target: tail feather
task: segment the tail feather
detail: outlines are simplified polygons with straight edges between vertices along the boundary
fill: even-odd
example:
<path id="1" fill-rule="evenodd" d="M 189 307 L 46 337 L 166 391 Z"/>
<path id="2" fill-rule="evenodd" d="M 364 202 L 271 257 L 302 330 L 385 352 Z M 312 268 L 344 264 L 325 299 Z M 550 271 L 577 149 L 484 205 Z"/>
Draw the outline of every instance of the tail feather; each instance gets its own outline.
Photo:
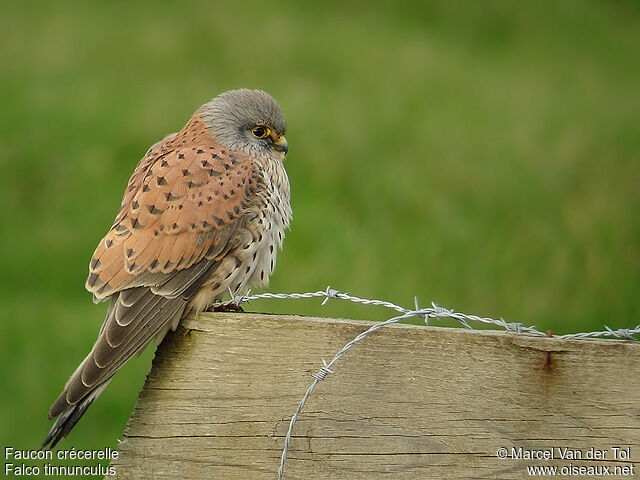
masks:
<path id="1" fill-rule="evenodd" d="M 63 439 L 72 429 L 95 399 L 99 396 L 109 383 L 109 379 L 92 390 L 89 394 L 76 404 L 70 405 L 63 411 L 59 415 L 55 423 L 50 430 L 41 447 L 41 450 L 48 449 L 53 449 L 59 441 Z"/>
<path id="2" fill-rule="evenodd" d="M 57 418 L 41 447 L 51 449 L 70 432 L 91 404 L 102 392 L 118 369 L 129 359 L 140 352 L 154 339 L 160 342 L 169 329 L 175 329 L 183 316 L 190 299 L 212 273 L 211 269 L 218 263 L 206 259 L 183 271 L 177 270 L 171 277 L 180 276 L 182 287 L 170 284 L 167 292 L 154 292 L 154 287 L 142 286 L 114 293 L 104 322 L 96 342 L 91 351 L 69 379 L 64 389 L 49 410 L 49 419 Z M 167 282 L 165 273 L 153 283 L 160 286 Z M 183 293 L 189 288 L 188 294 Z"/>
<path id="3" fill-rule="evenodd" d="M 89 354 L 70 378 L 62 392 L 51 406 L 48 416 L 49 420 L 58 417 L 43 443 L 42 448 L 52 448 L 69 433 L 91 404 L 102 392 L 118 369 L 129 359 L 143 350 L 160 333 L 164 334 L 171 328 L 175 328 L 182 317 L 187 302 L 181 298 L 168 299 L 154 294 L 147 288 L 145 295 L 141 295 L 138 301 L 146 304 L 149 296 L 152 300 L 152 306 L 136 315 L 124 328 L 128 329 L 122 340 L 112 345 L 108 338 L 114 324 L 118 327 L 116 316 L 119 307 L 110 308 L 103 327 L 96 343 Z M 119 302 L 119 295 L 117 294 L 112 300 L 112 305 Z"/>

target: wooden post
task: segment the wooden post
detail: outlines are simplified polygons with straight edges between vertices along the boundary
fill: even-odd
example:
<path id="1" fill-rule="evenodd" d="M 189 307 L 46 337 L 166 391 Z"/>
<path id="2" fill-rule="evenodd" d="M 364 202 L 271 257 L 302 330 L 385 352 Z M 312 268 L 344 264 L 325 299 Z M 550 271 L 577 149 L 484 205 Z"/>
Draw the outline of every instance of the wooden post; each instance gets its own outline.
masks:
<path id="1" fill-rule="evenodd" d="M 640 470 L 640 343 L 606 340 L 579 341 L 543 338 L 489 331 L 398 325 L 379 330 L 347 353 L 311 396 L 295 427 L 284 479 L 530 479 L 527 467 L 586 468 L 617 468 L 621 475 L 610 478 L 633 478 Z M 189 319 L 159 347 L 152 367 L 119 447 L 120 455 L 114 462 L 118 478 L 191 479 L 275 479 L 290 418 L 325 357 L 328 361 L 346 343 L 370 326 L 368 322 L 274 315 L 219 313 Z M 500 448 L 506 448 L 507 459 L 497 458 Z M 585 469 L 580 478 L 593 478 Z"/>

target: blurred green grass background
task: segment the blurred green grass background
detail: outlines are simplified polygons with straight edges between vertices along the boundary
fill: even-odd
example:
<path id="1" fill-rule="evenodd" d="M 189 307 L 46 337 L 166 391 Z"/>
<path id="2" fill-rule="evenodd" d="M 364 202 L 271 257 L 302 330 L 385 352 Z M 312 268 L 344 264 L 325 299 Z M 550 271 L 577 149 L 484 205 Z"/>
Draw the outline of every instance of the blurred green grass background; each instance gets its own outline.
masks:
<path id="1" fill-rule="evenodd" d="M 48 429 L 46 410 L 93 343 L 107 306 L 94 306 L 83 286 L 91 253 L 113 220 L 130 172 L 149 146 L 168 133 L 180 129 L 196 108 L 226 88 L 265 88 L 280 102 L 288 119 L 290 151 L 287 162 L 293 193 L 294 221 L 269 290 L 278 292 L 318 290 L 330 285 L 345 292 L 412 305 L 415 294 L 424 305 L 432 301 L 458 310 L 530 324 L 559 333 L 639 324 L 640 250 L 640 12 L 637 2 L 563 1 L 519 2 L 355 2 L 339 6 L 289 1 L 268 3 L 249 0 L 239 5 L 208 2 L 4 2 L 0 9 L 0 189 L 2 193 L 0 286 L 3 318 L 0 324 L 0 444 L 36 449 Z M 61 447 L 115 448 L 149 366 L 152 349 L 123 369 Z M 381 319 L 389 313 L 333 302 L 322 308 L 317 301 L 255 302 L 250 310 Z"/>

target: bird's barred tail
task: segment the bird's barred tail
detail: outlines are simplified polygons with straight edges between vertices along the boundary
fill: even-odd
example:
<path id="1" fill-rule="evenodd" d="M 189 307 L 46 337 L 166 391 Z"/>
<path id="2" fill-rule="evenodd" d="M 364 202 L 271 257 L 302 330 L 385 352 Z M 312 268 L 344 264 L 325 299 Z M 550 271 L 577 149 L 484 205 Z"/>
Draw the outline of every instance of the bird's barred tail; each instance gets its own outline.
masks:
<path id="1" fill-rule="evenodd" d="M 64 389 L 50 408 L 48 418 L 58 418 L 43 443 L 42 448 L 52 448 L 69 433 L 91 404 L 104 390 L 113 376 L 126 361 L 143 350 L 154 338 L 160 340 L 169 329 L 176 327 L 186 307 L 186 300 L 181 297 L 169 298 L 154 294 L 150 288 L 140 287 L 120 292 L 113 296 L 106 318 L 97 340 L 90 353 L 78 367 L 67 383 Z"/>
<path id="2" fill-rule="evenodd" d="M 55 423 L 50 430 L 43 443 L 40 449 L 53 449 L 59 441 L 63 439 L 72 429 L 95 399 L 99 396 L 106 387 L 110 380 L 108 380 L 95 388 L 84 398 L 79 402 L 73 405 L 68 406 L 65 410 L 60 413 Z"/>

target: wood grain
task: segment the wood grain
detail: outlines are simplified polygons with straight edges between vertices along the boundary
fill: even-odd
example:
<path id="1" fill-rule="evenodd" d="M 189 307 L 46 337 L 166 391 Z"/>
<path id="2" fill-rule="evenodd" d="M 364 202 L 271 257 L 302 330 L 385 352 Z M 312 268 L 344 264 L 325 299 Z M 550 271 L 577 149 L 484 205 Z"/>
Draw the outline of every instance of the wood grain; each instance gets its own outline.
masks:
<path id="1" fill-rule="evenodd" d="M 285 472 L 285 479 L 327 478 L 336 479 L 508 479 L 529 478 L 526 466 L 599 466 L 640 468 L 640 344 L 618 341 L 570 341 L 485 331 L 398 325 L 380 330 L 348 352 L 310 398 L 296 426 Z M 119 447 L 120 457 L 113 462 L 119 478 L 170 478 L 275 479 L 289 419 L 325 357 L 328 361 L 346 343 L 370 326 L 369 322 L 253 314 L 216 313 L 189 319 L 159 347 L 153 365 Z M 497 459 L 496 452 L 501 447 L 531 449 L 554 449 L 555 460 Z M 559 459 L 560 449 L 579 449 L 585 457 L 589 448 L 608 450 L 604 461 Z M 612 447 L 630 447 L 630 458 L 614 461 Z"/>

